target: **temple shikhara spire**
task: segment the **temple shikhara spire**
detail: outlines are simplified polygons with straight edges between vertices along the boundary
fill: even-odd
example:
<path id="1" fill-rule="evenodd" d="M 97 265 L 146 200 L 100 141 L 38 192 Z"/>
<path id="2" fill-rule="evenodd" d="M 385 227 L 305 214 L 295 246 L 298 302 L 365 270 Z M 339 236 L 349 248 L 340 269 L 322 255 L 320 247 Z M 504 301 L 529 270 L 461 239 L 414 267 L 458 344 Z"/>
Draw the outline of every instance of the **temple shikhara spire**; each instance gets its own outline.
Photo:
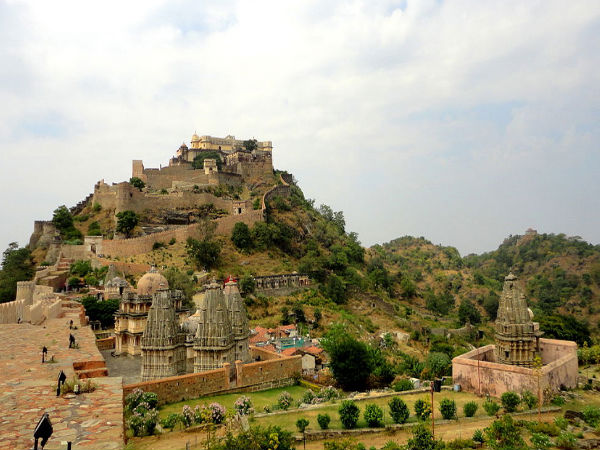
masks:
<path id="1" fill-rule="evenodd" d="M 533 366 L 534 359 L 539 353 L 539 339 L 542 334 L 539 330 L 539 324 L 533 321 L 533 313 L 527 306 L 525 296 L 516 276 L 511 273 L 505 279 L 503 289 L 499 304 L 495 325 L 496 359 L 498 363 L 529 367 Z"/>

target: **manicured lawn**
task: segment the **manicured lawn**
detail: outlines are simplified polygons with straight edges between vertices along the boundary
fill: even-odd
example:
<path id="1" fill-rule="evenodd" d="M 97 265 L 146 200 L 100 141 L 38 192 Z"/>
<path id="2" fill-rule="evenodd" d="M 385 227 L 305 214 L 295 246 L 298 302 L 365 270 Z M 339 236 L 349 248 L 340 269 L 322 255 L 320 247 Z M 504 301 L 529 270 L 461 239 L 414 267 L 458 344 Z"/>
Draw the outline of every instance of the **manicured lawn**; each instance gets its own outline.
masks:
<path id="1" fill-rule="evenodd" d="M 339 399 L 335 404 L 328 403 L 319 408 L 315 409 L 300 411 L 295 411 L 284 414 L 278 414 L 255 418 L 252 423 L 254 425 L 277 425 L 290 431 L 296 431 L 295 423 L 300 418 L 304 418 L 308 419 L 310 423 L 308 429 L 320 429 L 318 425 L 317 418 L 317 414 L 329 414 L 331 418 L 329 428 L 334 429 L 343 428 L 339 419 L 338 409 L 341 401 Z M 461 392 L 457 393 L 449 391 L 445 391 L 440 393 L 436 393 L 434 398 L 435 412 L 436 419 L 441 419 L 441 414 L 439 411 L 439 403 L 442 399 L 447 398 L 454 400 L 457 405 L 457 413 L 459 417 L 464 417 L 463 410 L 463 406 L 466 402 L 475 401 L 478 403 L 479 407 L 477 411 L 477 415 L 486 415 L 482 405 L 484 401 L 473 394 Z M 365 406 L 370 403 L 376 404 L 384 410 L 384 424 L 392 424 L 393 422 L 389 413 L 388 403 L 392 397 L 382 397 L 366 399 L 356 400 L 357 405 L 360 409 L 360 416 L 357 427 L 368 427 L 363 417 Z M 415 422 L 414 409 L 414 402 L 419 399 L 425 399 L 430 400 L 431 397 L 429 393 L 403 395 L 399 397 L 405 401 L 410 411 L 409 422 Z"/>
<path id="2" fill-rule="evenodd" d="M 263 408 L 268 405 L 272 405 L 276 404 L 281 393 L 285 390 L 292 395 L 294 402 L 301 399 L 308 388 L 300 386 L 290 386 L 288 387 L 280 388 L 257 392 L 249 393 L 240 393 L 219 395 L 217 396 L 204 397 L 197 399 L 165 405 L 159 409 L 160 418 L 166 417 L 169 413 L 181 413 L 184 405 L 188 405 L 193 408 L 197 405 L 208 404 L 213 402 L 217 402 L 225 406 L 228 410 L 232 409 L 235 401 L 240 397 L 244 395 L 250 397 L 254 408 L 257 413 L 263 412 Z"/>

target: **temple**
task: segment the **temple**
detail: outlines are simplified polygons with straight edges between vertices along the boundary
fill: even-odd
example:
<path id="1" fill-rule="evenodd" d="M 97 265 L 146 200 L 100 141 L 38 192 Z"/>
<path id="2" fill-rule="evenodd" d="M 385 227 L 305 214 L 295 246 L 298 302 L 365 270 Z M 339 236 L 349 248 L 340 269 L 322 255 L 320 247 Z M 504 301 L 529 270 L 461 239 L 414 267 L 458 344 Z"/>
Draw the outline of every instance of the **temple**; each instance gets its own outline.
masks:
<path id="1" fill-rule="evenodd" d="M 521 287 L 516 276 L 511 273 L 505 278 L 502 295 L 499 304 L 495 325 L 496 359 L 498 363 L 529 367 L 533 366 L 534 358 L 539 355 L 539 340 L 542 333 L 539 329 L 539 324 L 532 321 L 533 313 L 528 307 Z"/>

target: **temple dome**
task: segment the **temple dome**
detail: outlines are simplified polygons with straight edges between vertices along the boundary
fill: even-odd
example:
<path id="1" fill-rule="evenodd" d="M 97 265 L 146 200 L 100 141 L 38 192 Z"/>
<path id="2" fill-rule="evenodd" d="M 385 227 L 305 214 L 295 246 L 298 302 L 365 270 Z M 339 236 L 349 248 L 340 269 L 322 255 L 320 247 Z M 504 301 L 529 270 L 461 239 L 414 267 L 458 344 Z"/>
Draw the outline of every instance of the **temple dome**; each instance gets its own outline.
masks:
<path id="1" fill-rule="evenodd" d="M 162 275 L 153 267 L 150 271 L 141 277 L 137 285 L 137 289 L 138 295 L 151 295 L 159 290 L 165 289 L 169 289 L 169 284 L 166 278 Z"/>
<path id="2" fill-rule="evenodd" d="M 200 137 L 195 133 L 194 133 L 191 139 L 191 143 L 198 142 L 200 141 Z"/>

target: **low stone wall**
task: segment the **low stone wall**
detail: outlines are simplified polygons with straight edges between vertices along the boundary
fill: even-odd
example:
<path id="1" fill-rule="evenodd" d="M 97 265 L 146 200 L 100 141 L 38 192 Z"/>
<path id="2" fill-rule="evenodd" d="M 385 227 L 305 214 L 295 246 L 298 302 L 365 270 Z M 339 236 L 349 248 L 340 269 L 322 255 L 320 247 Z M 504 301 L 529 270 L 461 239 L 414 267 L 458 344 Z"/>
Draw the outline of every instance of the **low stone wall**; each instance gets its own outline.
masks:
<path id="1" fill-rule="evenodd" d="M 150 270 L 151 266 L 147 264 L 137 263 L 128 263 L 120 261 L 115 261 L 103 258 L 95 257 L 92 260 L 92 268 L 99 268 L 113 264 L 115 267 L 118 273 L 123 273 L 126 275 L 137 275 L 146 273 Z"/>
<path id="2" fill-rule="evenodd" d="M 300 374 L 302 369 L 300 356 L 284 357 L 274 353 L 251 347 L 251 353 L 255 356 L 261 355 L 261 358 L 271 358 L 258 362 L 246 364 L 237 363 L 233 374 L 228 364 L 223 368 L 215 370 L 126 385 L 122 387 L 126 396 L 137 388 L 158 394 L 159 405 L 177 402 L 211 395 L 241 392 L 253 392 L 278 387 L 294 385 L 296 376 Z"/>
<path id="3" fill-rule="evenodd" d="M 453 383 L 460 384 L 463 391 L 485 394 L 499 398 L 505 391 L 514 391 L 520 393 L 526 390 L 537 393 L 537 372 L 533 369 L 496 363 L 494 354 L 495 346 L 489 345 L 471 351 L 452 359 L 452 367 Z M 545 339 L 540 339 L 540 347 L 544 364 L 541 370 L 541 382 L 542 390 L 549 389 L 553 391 L 559 390 L 563 386 L 569 388 L 576 388 L 577 378 L 577 346 L 574 342 Z"/>
<path id="4" fill-rule="evenodd" d="M 102 339 L 97 339 L 96 341 L 96 345 L 99 351 L 107 350 L 111 350 L 115 349 L 115 337 L 113 336 L 108 338 Z"/>
<path id="5" fill-rule="evenodd" d="M 62 245 L 61 250 L 61 257 L 69 259 L 78 260 L 83 260 L 88 259 L 89 255 L 87 248 L 87 246 L 82 244 L 83 245 Z"/>

